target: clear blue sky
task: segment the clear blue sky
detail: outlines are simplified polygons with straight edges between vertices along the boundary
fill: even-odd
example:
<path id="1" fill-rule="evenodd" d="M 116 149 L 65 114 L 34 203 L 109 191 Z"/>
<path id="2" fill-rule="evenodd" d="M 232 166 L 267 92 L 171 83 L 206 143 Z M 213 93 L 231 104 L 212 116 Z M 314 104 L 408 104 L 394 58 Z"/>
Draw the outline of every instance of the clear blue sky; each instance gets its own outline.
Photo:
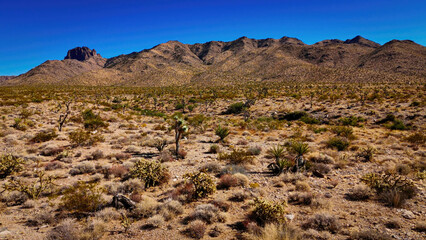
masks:
<path id="1" fill-rule="evenodd" d="M 230 41 L 242 36 L 253 38 L 279 38 L 283 36 L 296 37 L 309 44 L 325 39 L 336 38 L 344 40 L 359 35 L 382 44 L 393 39 L 409 39 L 426 46 L 426 0 L 408 1 L 383 0 L 333 1 L 328 0 L 316 1 L 284 0 L 280 1 L 222 0 L 211 1 L 195 0 L 153 0 L 149 1 L 117 0 L 54 0 L 0 0 L 0 75 L 15 75 L 23 73 L 49 59 L 63 59 L 68 49 L 78 46 L 87 46 L 95 49 L 103 56 L 109 58 L 120 54 L 139 51 L 170 40 L 176 40 L 186 43 L 206 42 L 212 40 Z"/>

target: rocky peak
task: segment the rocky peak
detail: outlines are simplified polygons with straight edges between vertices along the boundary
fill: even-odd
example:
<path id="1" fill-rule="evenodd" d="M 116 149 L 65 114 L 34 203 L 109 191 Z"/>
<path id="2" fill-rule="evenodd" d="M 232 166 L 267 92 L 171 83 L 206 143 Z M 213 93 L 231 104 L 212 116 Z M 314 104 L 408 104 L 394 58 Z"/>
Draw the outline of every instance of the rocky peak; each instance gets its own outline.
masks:
<path id="1" fill-rule="evenodd" d="M 369 47 L 371 47 L 375 48 L 380 47 L 380 44 L 377 43 L 370 40 L 364 38 L 358 35 L 358 36 L 354 37 L 356 38 L 346 40 L 344 43 L 347 44 L 357 44 Z"/>
<path id="2" fill-rule="evenodd" d="M 83 61 L 87 60 L 92 57 L 99 56 L 101 56 L 100 55 L 96 53 L 96 50 L 92 50 L 87 47 L 83 46 L 84 47 L 77 47 L 72 49 L 68 51 L 67 56 L 63 59 L 74 59 L 79 61 Z"/>

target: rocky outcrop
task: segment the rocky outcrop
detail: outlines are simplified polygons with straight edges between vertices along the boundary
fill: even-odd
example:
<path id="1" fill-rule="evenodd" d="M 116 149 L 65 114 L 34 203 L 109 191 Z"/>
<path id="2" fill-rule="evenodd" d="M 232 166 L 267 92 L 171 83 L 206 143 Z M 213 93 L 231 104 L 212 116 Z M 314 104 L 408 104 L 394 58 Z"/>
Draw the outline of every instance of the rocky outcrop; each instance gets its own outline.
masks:
<path id="1" fill-rule="evenodd" d="M 101 57 L 94 49 L 92 50 L 87 47 L 83 46 L 84 47 L 77 47 L 72 49 L 68 51 L 67 56 L 63 59 L 74 59 L 80 61 L 84 61 L 89 59 L 92 57 L 98 56 Z"/>

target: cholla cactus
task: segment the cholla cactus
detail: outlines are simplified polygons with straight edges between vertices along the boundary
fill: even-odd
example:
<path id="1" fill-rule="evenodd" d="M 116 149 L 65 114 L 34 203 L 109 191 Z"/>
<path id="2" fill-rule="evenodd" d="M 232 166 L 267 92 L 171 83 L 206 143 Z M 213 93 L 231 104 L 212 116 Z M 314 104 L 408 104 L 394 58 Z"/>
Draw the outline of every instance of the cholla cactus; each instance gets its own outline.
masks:
<path id="1" fill-rule="evenodd" d="M 176 153 L 176 157 L 179 158 L 179 142 L 183 135 L 183 133 L 187 132 L 188 131 L 188 127 L 186 124 L 185 120 L 177 116 L 175 116 L 175 121 L 174 125 L 175 135 Z"/>

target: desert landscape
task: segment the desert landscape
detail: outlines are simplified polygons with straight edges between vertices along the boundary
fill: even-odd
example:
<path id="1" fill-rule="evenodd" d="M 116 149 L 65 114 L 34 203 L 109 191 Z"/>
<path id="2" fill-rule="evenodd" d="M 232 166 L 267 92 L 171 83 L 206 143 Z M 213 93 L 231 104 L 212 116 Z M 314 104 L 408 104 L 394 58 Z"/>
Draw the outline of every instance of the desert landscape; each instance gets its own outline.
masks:
<path id="1" fill-rule="evenodd" d="M 382 45 L 359 36 L 346 40 L 326 40 L 309 45 L 295 38 L 267 39 L 260 40 L 243 37 L 230 42 L 213 41 L 201 44 L 188 44 L 172 41 L 148 49 L 107 59 L 88 47 L 70 49 L 63 60 L 50 60 L 18 76 L 0 78 L 0 150 L 0 239 L 261 239 L 265 240 L 288 239 L 425 239 L 426 224 L 425 189 L 426 163 L 426 94 L 426 48 L 410 40 L 393 40 Z"/>

